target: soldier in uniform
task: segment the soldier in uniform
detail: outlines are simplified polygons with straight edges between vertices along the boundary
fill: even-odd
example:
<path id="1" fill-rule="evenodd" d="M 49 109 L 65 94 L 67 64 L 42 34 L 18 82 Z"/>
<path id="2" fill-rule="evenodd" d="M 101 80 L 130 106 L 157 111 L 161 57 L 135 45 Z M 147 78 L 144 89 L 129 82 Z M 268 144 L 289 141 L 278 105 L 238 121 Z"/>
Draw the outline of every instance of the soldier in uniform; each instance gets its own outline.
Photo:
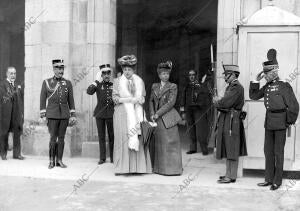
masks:
<path id="1" fill-rule="evenodd" d="M 7 160 L 8 140 L 9 132 L 13 132 L 13 158 L 16 159 L 22 160 L 25 158 L 21 154 L 21 147 L 20 138 L 23 128 L 23 96 L 24 96 L 22 87 L 15 82 L 16 76 L 16 69 L 13 67 L 8 67 L 6 72 L 7 78 L 0 82 L 0 153 L 2 160 Z"/>
<path id="2" fill-rule="evenodd" d="M 239 71 L 239 67 L 235 65 L 223 65 L 224 71 L 224 77 L 225 81 L 228 85 L 222 98 L 214 97 L 213 100 L 215 106 L 219 112 L 219 116 L 217 124 L 216 147 L 216 158 L 219 159 L 226 158 L 226 175 L 220 177 L 217 183 L 235 183 L 237 176 L 238 162 L 239 156 L 243 156 L 247 155 L 245 136 L 244 128 L 242 119 L 244 118 L 242 110 L 244 103 L 244 88 L 237 79 L 240 73 Z"/>
<path id="3" fill-rule="evenodd" d="M 114 139 L 113 124 L 113 120 L 114 104 L 112 100 L 112 90 L 113 84 L 110 80 L 112 71 L 109 64 L 104 64 L 99 67 L 101 72 L 100 76 L 97 74 L 96 80 L 89 86 L 87 90 L 87 94 L 92 95 L 96 92 L 98 101 L 97 105 L 94 111 L 94 117 L 96 118 L 96 122 L 98 131 L 100 155 L 100 159 L 98 163 L 99 165 L 105 163 L 106 159 L 106 144 L 105 140 L 106 128 L 107 127 L 108 134 L 109 138 L 110 162 L 113 163 L 113 153 Z M 100 77 L 104 80 L 100 83 Z"/>
<path id="4" fill-rule="evenodd" d="M 75 107 L 73 95 L 73 89 L 71 81 L 67 80 L 63 78 L 64 70 L 64 65 L 63 60 L 57 59 L 52 61 L 54 76 L 50 78 L 43 81 L 40 97 L 40 117 L 45 121 L 47 120 L 48 129 L 50 134 L 49 153 L 50 162 L 48 168 L 52 169 L 55 165 L 64 168 L 68 167 L 62 162 L 63 153 L 64 149 L 64 139 L 67 127 L 71 125 L 75 124 L 76 120 Z M 46 101 L 49 103 L 46 106 Z"/>
<path id="5" fill-rule="evenodd" d="M 191 69 L 188 73 L 189 78 L 189 82 L 184 89 L 180 104 L 181 104 L 180 110 L 183 114 L 183 120 L 186 116 L 187 122 L 188 130 L 191 140 L 190 149 L 186 154 L 192 154 L 197 152 L 197 141 L 199 141 L 203 156 L 208 154 L 208 150 L 207 146 L 208 142 L 209 124 L 210 120 L 210 114 L 209 110 L 211 103 L 212 96 L 209 90 L 209 82 L 206 75 L 204 75 L 200 83 L 198 81 L 196 78 L 196 71 Z"/>
<path id="6" fill-rule="evenodd" d="M 249 95 L 252 100 L 258 100 L 264 97 L 264 104 L 266 108 L 265 127 L 265 140 L 264 144 L 265 164 L 265 182 L 258 183 L 258 186 L 267 186 L 271 185 L 270 190 L 276 190 L 281 186 L 283 173 L 284 153 L 284 148 L 286 140 L 286 130 L 288 126 L 295 123 L 297 119 L 299 110 L 299 105 L 295 96 L 292 88 L 289 83 L 285 82 L 279 80 L 278 73 L 279 68 L 276 60 L 263 62 L 263 71 L 258 74 L 255 81 L 250 82 L 250 86 Z M 268 83 L 260 88 L 259 81 L 264 77 Z"/>

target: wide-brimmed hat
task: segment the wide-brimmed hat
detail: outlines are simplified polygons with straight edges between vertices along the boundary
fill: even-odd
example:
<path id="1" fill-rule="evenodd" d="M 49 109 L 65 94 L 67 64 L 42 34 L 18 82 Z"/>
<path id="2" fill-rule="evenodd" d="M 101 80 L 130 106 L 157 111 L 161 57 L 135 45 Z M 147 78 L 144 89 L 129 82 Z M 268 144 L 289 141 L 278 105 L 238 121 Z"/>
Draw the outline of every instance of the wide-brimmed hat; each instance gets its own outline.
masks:
<path id="1" fill-rule="evenodd" d="M 157 69 L 158 74 L 160 74 L 162 72 L 168 72 L 170 73 L 172 69 L 173 64 L 172 63 L 171 61 L 167 61 L 165 62 L 159 63 Z"/>
<path id="2" fill-rule="evenodd" d="M 225 74 L 235 73 L 237 76 L 238 77 L 240 73 L 239 68 L 239 66 L 237 65 L 223 65 L 224 72 L 221 74 L 223 74 L 227 75 Z"/>
<path id="3" fill-rule="evenodd" d="M 120 64 L 122 67 L 127 66 L 135 66 L 137 64 L 137 60 L 136 56 L 132 55 L 126 55 L 118 59 L 119 66 Z"/>
<path id="4" fill-rule="evenodd" d="M 53 67 L 65 67 L 64 62 L 64 60 L 60 59 L 56 59 L 52 60 L 52 63 Z"/>

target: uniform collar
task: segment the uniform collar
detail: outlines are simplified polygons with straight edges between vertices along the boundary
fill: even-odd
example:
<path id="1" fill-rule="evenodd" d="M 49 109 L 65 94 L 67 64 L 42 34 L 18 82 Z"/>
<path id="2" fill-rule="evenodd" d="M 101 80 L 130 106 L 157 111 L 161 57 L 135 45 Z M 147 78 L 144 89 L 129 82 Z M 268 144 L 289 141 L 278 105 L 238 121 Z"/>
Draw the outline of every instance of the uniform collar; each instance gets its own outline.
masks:
<path id="1" fill-rule="evenodd" d="M 238 79 L 233 79 L 235 80 L 231 81 L 229 85 L 236 84 L 238 81 Z"/>
<path id="2" fill-rule="evenodd" d="M 53 79 L 59 81 L 63 80 L 62 76 L 61 78 L 57 78 L 54 74 Z"/>

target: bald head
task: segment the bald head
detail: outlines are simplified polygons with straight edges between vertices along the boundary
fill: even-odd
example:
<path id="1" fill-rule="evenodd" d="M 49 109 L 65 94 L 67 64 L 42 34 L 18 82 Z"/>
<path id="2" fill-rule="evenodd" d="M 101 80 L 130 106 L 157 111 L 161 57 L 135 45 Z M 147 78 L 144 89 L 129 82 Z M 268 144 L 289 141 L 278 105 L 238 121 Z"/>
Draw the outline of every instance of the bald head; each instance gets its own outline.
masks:
<path id="1" fill-rule="evenodd" d="M 16 69 L 13 67 L 8 67 L 7 69 L 6 76 L 7 74 L 7 79 L 12 82 L 14 82 L 16 78 Z"/>

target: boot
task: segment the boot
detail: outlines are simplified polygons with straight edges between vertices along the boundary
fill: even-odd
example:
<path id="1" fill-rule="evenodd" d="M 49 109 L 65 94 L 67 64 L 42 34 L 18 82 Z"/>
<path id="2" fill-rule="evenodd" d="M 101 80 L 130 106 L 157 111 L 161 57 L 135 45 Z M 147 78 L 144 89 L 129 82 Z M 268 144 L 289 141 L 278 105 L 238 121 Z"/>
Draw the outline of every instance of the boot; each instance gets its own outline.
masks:
<path id="1" fill-rule="evenodd" d="M 67 168 L 67 164 L 66 166 L 62 161 L 63 154 L 64 148 L 64 141 L 59 141 L 57 144 L 57 155 L 56 166 L 58 166 L 62 168 Z"/>
<path id="2" fill-rule="evenodd" d="M 48 169 L 50 169 L 54 168 L 55 164 L 55 143 L 50 143 L 49 146 L 49 160 L 50 160 L 49 164 Z"/>

